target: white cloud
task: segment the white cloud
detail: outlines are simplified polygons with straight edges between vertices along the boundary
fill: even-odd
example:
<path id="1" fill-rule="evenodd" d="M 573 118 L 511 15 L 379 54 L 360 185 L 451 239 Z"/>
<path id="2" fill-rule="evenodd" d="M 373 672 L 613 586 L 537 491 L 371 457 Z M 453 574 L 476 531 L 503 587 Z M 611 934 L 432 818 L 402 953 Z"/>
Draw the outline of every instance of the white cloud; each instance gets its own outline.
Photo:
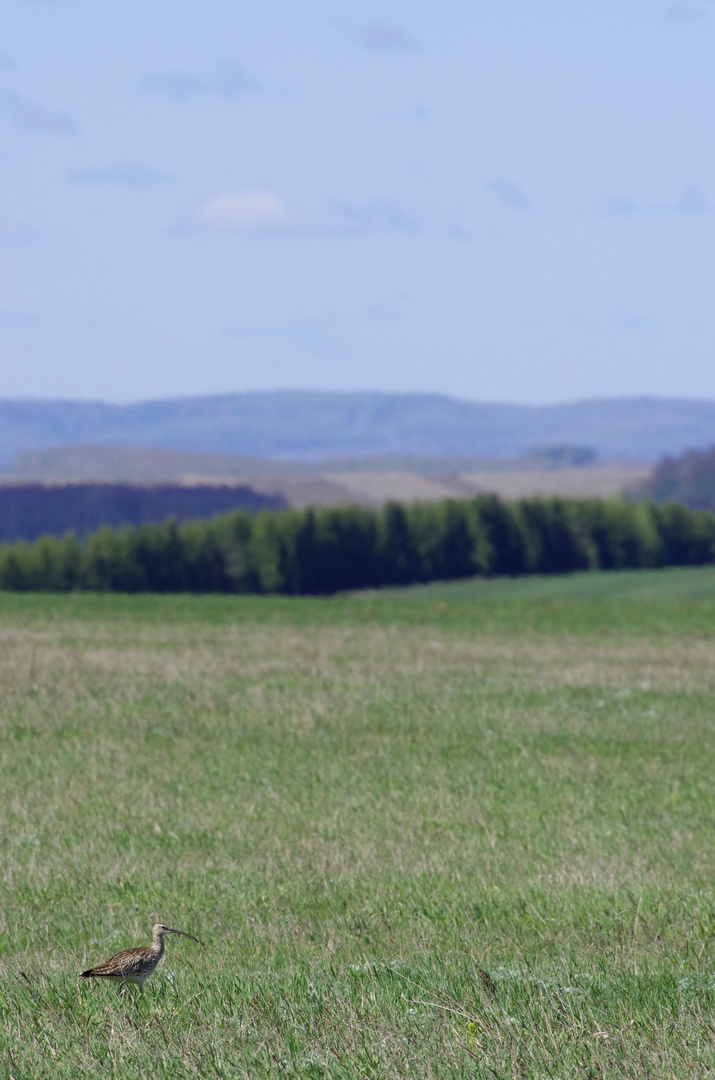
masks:
<path id="1" fill-rule="evenodd" d="M 293 207 L 280 195 L 268 188 L 226 192 L 210 198 L 193 209 L 185 221 L 184 227 L 192 231 L 270 235 L 318 236 L 433 235 L 464 237 L 465 233 L 441 211 L 433 207 L 405 206 L 394 200 L 374 199 L 359 203 L 324 202 L 311 210 L 299 210 Z"/>
<path id="2" fill-rule="evenodd" d="M 225 192 L 207 200 L 196 207 L 191 215 L 190 222 L 197 228 L 212 231 L 236 231 L 243 232 L 284 231 L 291 228 L 292 215 L 286 202 L 277 194 L 267 189 L 255 189 Z"/>

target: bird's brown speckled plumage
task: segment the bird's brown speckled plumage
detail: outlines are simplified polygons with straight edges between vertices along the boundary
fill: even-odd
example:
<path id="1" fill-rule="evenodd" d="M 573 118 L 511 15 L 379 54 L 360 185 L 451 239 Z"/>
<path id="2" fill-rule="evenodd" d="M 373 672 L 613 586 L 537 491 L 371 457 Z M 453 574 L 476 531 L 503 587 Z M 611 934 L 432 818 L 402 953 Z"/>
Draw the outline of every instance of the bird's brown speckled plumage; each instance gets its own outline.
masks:
<path id="1" fill-rule="evenodd" d="M 180 934 L 198 942 L 198 939 L 183 931 L 171 928 L 161 922 L 153 926 L 153 945 L 123 950 L 115 954 L 103 963 L 81 973 L 81 977 L 86 979 L 95 977 L 113 981 L 122 985 L 133 984 L 141 986 L 152 975 L 164 953 L 164 935 L 168 933 Z"/>

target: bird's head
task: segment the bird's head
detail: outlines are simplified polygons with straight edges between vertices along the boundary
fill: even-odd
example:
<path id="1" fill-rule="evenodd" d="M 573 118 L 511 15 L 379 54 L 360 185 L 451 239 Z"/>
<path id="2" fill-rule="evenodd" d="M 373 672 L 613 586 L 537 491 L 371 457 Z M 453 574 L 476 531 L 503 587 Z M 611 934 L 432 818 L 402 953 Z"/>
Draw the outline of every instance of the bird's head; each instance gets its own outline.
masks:
<path id="1" fill-rule="evenodd" d="M 166 934 L 178 934 L 190 938 L 200 944 L 197 938 L 192 935 L 180 930 L 170 927 L 163 923 L 156 923 L 153 928 L 153 935 L 156 937 L 162 937 Z"/>

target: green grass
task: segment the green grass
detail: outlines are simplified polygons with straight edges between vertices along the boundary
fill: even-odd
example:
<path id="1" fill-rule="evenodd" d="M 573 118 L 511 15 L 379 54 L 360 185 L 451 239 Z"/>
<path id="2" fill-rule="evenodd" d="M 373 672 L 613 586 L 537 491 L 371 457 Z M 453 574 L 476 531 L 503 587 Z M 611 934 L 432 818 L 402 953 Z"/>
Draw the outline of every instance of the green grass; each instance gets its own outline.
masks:
<path id="1" fill-rule="evenodd" d="M 552 633 L 594 631 L 618 624 L 620 629 L 637 633 L 652 632 L 654 620 L 665 618 L 666 630 L 709 632 L 715 620 L 715 566 L 615 572 L 581 572 L 568 575 L 534 575 L 517 578 L 481 578 L 342 594 L 330 598 L 270 596 L 166 595 L 147 594 L 129 595 L 85 593 L 60 594 L 0 593 L 0 616 L 22 622 L 65 620 L 147 623 L 181 622 L 219 624 L 276 624 L 300 626 L 424 624 L 471 633 L 492 629 L 495 623 L 511 633 L 536 630 Z"/>
<path id="2" fill-rule="evenodd" d="M 452 1077 L 707 1077 L 715 1072 L 715 599 L 715 569 L 447 584 L 330 599 L 2 595 L 0 599 L 0 751 L 2 846 L 0 877 L 0 1075 L 22 1080 L 50 1077 Z M 163 964 L 142 993 L 80 983 L 77 973 L 120 948 L 149 941 L 149 926 L 159 918 L 199 936 L 204 945 L 169 937 Z"/>

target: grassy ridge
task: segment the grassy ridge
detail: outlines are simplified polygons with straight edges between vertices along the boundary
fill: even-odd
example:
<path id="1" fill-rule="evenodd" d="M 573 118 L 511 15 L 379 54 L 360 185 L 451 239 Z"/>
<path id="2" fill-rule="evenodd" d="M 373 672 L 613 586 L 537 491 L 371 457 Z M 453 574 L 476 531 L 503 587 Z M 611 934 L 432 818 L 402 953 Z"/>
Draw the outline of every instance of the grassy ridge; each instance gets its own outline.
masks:
<path id="1" fill-rule="evenodd" d="M 557 579 L 474 583 L 334 599 L 42 596 L 0 597 L 0 758 L 2 773 L 0 1072 L 20 1078 L 104 1075 L 116 1077 L 357 1076 L 703 1076 L 712 1075 L 715 948 L 714 739 L 715 571 L 691 570 Z M 112 987 L 79 985 L 76 973 L 120 948 L 144 941 L 156 916 L 202 937 L 204 947 L 169 939 L 166 960 L 144 990 L 122 1001 Z"/>

